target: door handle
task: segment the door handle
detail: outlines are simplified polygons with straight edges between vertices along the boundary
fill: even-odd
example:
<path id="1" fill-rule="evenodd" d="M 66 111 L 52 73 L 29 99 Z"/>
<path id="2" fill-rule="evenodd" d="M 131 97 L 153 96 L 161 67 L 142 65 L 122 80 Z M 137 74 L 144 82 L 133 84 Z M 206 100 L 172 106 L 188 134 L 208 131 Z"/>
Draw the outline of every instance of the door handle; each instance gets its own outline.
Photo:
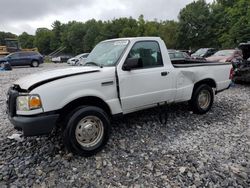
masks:
<path id="1" fill-rule="evenodd" d="M 161 76 L 166 76 L 170 73 L 166 71 L 167 72 L 161 72 Z"/>

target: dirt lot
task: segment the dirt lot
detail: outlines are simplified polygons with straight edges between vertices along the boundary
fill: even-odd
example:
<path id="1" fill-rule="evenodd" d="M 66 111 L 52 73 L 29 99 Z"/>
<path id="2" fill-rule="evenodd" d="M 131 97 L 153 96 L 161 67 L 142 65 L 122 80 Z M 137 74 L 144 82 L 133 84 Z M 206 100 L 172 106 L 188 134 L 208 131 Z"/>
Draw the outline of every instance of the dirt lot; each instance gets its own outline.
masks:
<path id="1" fill-rule="evenodd" d="M 6 93 L 12 82 L 21 77 L 38 71 L 67 66 L 67 65 L 46 64 L 39 68 L 16 68 L 10 72 L 0 72 L 0 83 L 1 87 L 0 98 L 0 187 L 23 187 L 131 187 L 198 187 L 250 187 L 250 86 L 236 85 L 224 92 L 217 95 L 212 109 L 207 115 L 196 115 L 190 112 L 186 104 L 173 105 L 170 111 L 168 123 L 163 125 L 159 121 L 157 108 L 129 115 L 112 123 L 112 136 L 106 148 L 95 156 L 88 158 L 83 158 L 66 153 L 61 143 L 60 133 L 42 137 L 25 138 L 19 141 L 8 139 L 7 137 L 17 132 L 9 122 L 5 113 L 5 105 Z"/>

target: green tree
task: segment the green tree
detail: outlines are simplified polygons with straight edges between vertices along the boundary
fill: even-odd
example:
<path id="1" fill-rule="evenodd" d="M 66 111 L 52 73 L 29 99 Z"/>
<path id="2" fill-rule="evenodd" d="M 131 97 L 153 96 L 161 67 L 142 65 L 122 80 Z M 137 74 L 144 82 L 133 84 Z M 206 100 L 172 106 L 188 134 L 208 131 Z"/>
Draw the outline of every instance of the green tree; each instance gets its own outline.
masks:
<path id="1" fill-rule="evenodd" d="M 129 18 L 123 21 L 125 21 L 125 22 L 121 32 L 119 33 L 119 37 L 136 37 L 138 34 L 138 27 L 137 20 L 136 20 L 131 17 Z"/>
<path id="2" fill-rule="evenodd" d="M 142 15 L 140 15 L 138 19 L 138 32 L 137 30 L 138 36 L 144 36 L 145 30 L 145 23 L 144 16 Z"/>
<path id="3" fill-rule="evenodd" d="M 62 42 L 61 38 L 62 36 L 62 29 L 63 27 L 60 21 L 55 21 L 54 23 L 53 21 L 52 27 L 52 31 L 50 45 L 51 50 L 55 50 L 59 48 L 60 46 L 61 48 Z"/>
<path id="4" fill-rule="evenodd" d="M 215 33 L 217 40 L 217 46 L 221 47 L 222 48 L 233 48 L 237 46 L 241 42 L 243 42 L 249 40 L 250 36 L 250 2 L 247 0 L 218 0 L 211 5 L 211 10 L 212 14 L 211 19 L 213 23 L 213 33 Z"/>
<path id="5" fill-rule="evenodd" d="M 84 45 L 84 36 L 86 35 L 87 31 L 87 30 L 84 23 L 80 22 L 74 22 L 69 28 L 67 35 L 67 40 L 68 44 L 72 50 L 73 55 L 74 54 L 83 53 Z"/>
<path id="6" fill-rule="evenodd" d="M 0 46 L 3 45 L 5 45 L 5 39 L 8 38 L 16 38 L 18 37 L 14 34 L 13 33 L 0 31 Z"/>
<path id="7" fill-rule="evenodd" d="M 86 33 L 84 37 L 84 46 L 83 51 L 86 52 L 90 52 L 99 41 L 100 43 L 100 40 L 104 39 L 104 38 L 100 36 L 100 34 L 102 27 L 102 22 L 100 21 L 98 22 L 94 19 L 90 20 L 85 23 L 86 30 Z"/>
<path id="8" fill-rule="evenodd" d="M 231 36 L 232 46 L 237 46 L 240 42 L 244 42 L 249 40 L 250 38 L 250 1 L 248 0 L 238 0 L 237 3 L 234 4 L 232 8 L 228 8 L 227 10 L 229 17 L 231 21 L 230 25 L 231 25 L 229 32 L 230 38 Z"/>
<path id="9" fill-rule="evenodd" d="M 177 41 L 178 27 L 178 22 L 174 21 L 164 21 L 163 23 L 162 21 L 159 27 L 159 36 L 163 39 L 169 49 L 170 48 L 176 49 L 177 45 Z"/>
<path id="10" fill-rule="evenodd" d="M 179 16 L 179 22 L 178 43 L 178 47 L 180 48 L 184 48 L 188 49 L 189 48 L 196 49 L 201 47 L 212 46 L 213 46 L 215 38 L 214 37 L 212 30 L 212 24 L 210 20 L 210 15 L 211 17 L 209 6 L 205 1 L 206 0 L 199 0 L 191 3 L 181 10 Z"/>
<path id="11" fill-rule="evenodd" d="M 143 36 L 159 36 L 159 23 L 155 21 L 149 21 L 151 22 L 146 22 L 144 25 L 144 31 Z"/>
<path id="12" fill-rule="evenodd" d="M 22 34 L 18 36 L 18 40 L 22 48 L 34 48 L 34 42 L 35 36 L 31 35 L 27 34 L 29 33 L 23 32 Z"/>
<path id="13" fill-rule="evenodd" d="M 35 42 L 34 40 L 35 45 L 41 53 L 46 55 L 52 52 L 52 50 L 50 48 L 50 44 L 52 35 L 52 31 L 46 28 L 38 28 L 36 31 L 35 38 Z"/>

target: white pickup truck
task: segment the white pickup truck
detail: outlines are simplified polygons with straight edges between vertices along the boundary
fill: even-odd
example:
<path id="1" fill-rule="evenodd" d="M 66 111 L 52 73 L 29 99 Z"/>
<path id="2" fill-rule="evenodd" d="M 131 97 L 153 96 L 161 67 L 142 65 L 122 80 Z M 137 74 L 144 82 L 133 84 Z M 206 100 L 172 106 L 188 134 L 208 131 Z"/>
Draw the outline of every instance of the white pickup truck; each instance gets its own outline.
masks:
<path id="1" fill-rule="evenodd" d="M 110 121 L 113 116 L 125 114 L 168 103 L 175 103 L 188 101 L 195 113 L 200 114 L 206 113 L 212 106 L 215 94 L 230 87 L 230 71 L 232 67 L 230 63 L 225 63 L 190 61 L 189 62 L 183 61 L 171 62 L 164 42 L 159 37 L 138 37 L 136 38 L 123 38 L 108 40 L 101 42 L 95 47 L 86 60 L 86 65 L 82 67 L 64 68 L 56 70 L 46 71 L 27 76 L 15 82 L 8 92 L 7 101 L 7 110 L 9 118 L 16 129 L 22 130 L 25 136 L 31 136 L 43 134 L 49 134 L 56 126 L 61 126 L 63 130 L 63 138 L 67 149 L 74 153 L 85 156 L 89 156 L 94 154 L 100 150 L 107 142 L 109 137 Z"/>

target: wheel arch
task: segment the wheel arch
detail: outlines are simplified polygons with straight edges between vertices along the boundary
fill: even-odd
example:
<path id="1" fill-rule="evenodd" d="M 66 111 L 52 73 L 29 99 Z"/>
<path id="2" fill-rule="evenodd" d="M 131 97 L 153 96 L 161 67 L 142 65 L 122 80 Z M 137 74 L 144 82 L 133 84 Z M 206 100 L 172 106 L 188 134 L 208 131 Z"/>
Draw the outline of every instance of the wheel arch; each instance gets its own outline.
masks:
<path id="1" fill-rule="evenodd" d="M 197 87 L 198 87 L 203 84 L 205 84 L 211 87 L 212 88 L 217 88 L 217 85 L 214 79 L 208 78 L 201 80 L 195 83 L 194 86 L 193 93 L 194 91 Z"/>
<path id="2" fill-rule="evenodd" d="M 106 112 L 108 116 L 111 116 L 112 114 L 111 109 L 107 103 L 102 99 L 98 97 L 94 96 L 84 96 L 86 97 L 82 97 L 75 99 L 67 104 L 61 109 L 59 113 L 60 113 L 60 119 L 65 117 L 71 112 L 75 109 L 80 106 L 87 105 L 94 106 L 98 107 L 102 109 Z"/>
<path id="3" fill-rule="evenodd" d="M 35 59 L 31 59 L 31 63 L 35 61 L 39 63 L 39 60 Z"/>

